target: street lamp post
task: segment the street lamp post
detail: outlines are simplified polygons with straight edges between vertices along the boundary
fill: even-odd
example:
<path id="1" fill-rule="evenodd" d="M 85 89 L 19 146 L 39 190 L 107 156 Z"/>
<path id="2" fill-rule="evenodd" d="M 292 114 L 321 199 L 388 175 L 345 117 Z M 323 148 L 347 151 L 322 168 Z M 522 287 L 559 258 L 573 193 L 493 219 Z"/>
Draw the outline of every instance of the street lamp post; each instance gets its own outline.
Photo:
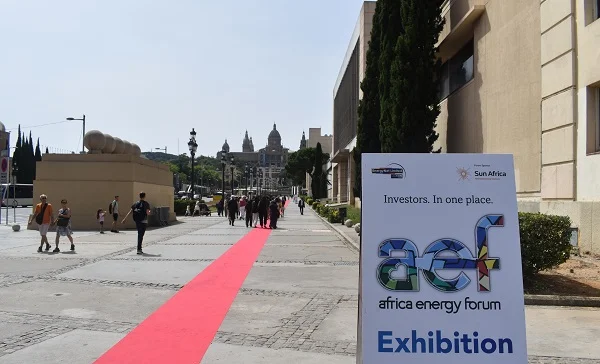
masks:
<path id="1" fill-rule="evenodd" d="M 231 165 L 230 164 L 231 174 L 231 194 L 233 197 L 234 193 L 234 170 L 235 166 L 234 165 L 235 160 L 233 154 L 230 159 Z"/>
<path id="2" fill-rule="evenodd" d="M 262 191 L 263 177 L 263 173 L 262 169 L 258 169 L 258 180 L 257 187 L 259 191 L 259 195 L 260 193 L 262 196 Z"/>
<path id="3" fill-rule="evenodd" d="M 227 162 L 226 155 L 226 151 L 222 149 L 221 156 L 222 178 L 222 200 L 224 204 L 225 200 L 225 169 Z"/>
<path id="4" fill-rule="evenodd" d="M 247 196 L 248 192 L 248 183 L 249 173 L 248 166 L 247 162 L 244 166 L 244 171 L 245 189 L 245 193 Z"/>
<path id="5" fill-rule="evenodd" d="M 198 146 L 196 142 L 196 133 L 194 129 L 194 127 L 190 133 L 190 139 L 188 143 L 189 150 L 191 155 L 191 199 L 195 198 L 194 197 L 194 163 L 195 155 Z"/>
<path id="6" fill-rule="evenodd" d="M 254 183 L 254 178 L 256 167 L 252 167 L 250 170 L 250 189 L 253 193 Z"/>
<path id="7" fill-rule="evenodd" d="M 85 145 L 84 139 L 85 137 L 86 121 L 85 113 L 82 118 L 76 118 L 70 117 L 66 118 L 66 120 L 71 121 L 82 121 L 83 126 L 82 133 L 82 153 L 85 153 L 84 145 Z"/>

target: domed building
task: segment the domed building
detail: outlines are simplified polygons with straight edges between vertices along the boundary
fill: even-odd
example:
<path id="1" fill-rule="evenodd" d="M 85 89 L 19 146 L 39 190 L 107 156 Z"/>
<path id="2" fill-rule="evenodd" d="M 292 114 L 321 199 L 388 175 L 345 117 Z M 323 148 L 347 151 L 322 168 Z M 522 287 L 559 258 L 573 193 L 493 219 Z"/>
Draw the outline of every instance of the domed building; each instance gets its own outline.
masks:
<path id="1" fill-rule="evenodd" d="M 266 146 L 256 151 L 253 142 L 252 137 L 249 137 L 248 131 L 246 130 L 242 145 L 242 152 L 231 151 L 227 139 L 223 145 L 221 151 L 217 152 L 217 158 L 220 159 L 223 152 L 227 154 L 228 159 L 233 156 L 237 165 L 247 163 L 249 166 L 267 168 L 265 167 L 284 168 L 287 162 L 289 152 L 289 148 L 284 148 L 282 144 L 282 139 L 280 134 L 276 127 L 276 124 L 273 124 L 273 128 L 268 136 Z"/>

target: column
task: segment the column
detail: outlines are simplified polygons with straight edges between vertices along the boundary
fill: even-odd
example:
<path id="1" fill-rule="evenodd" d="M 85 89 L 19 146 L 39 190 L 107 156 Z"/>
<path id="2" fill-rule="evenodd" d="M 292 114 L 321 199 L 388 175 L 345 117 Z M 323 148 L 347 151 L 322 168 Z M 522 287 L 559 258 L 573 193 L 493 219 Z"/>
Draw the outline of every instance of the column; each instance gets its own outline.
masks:
<path id="1" fill-rule="evenodd" d="M 575 196 L 575 156 L 576 80 L 577 56 L 574 42 L 575 36 L 575 8 L 573 0 L 546 0 L 541 2 L 540 10 L 541 36 L 542 111 L 542 170 L 541 195 L 544 200 L 573 200 Z"/>

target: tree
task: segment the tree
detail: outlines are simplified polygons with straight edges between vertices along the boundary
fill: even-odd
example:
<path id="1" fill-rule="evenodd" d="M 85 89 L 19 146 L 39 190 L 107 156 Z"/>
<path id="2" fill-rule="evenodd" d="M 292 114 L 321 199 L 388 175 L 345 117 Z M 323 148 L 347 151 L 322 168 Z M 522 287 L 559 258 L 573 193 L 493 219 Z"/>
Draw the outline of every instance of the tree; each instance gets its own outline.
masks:
<path id="1" fill-rule="evenodd" d="M 46 147 L 44 155 L 45 154 L 49 154 L 49 152 L 48 147 Z"/>
<path id="2" fill-rule="evenodd" d="M 393 110 L 396 101 L 391 93 L 393 75 L 391 69 L 395 56 L 395 47 L 399 38 L 403 31 L 401 12 L 401 7 L 404 0 L 388 0 L 383 3 L 381 8 L 382 14 L 380 19 L 382 32 L 381 37 L 379 68 L 380 75 L 379 82 L 380 104 L 380 133 L 381 151 L 386 152 L 386 146 L 389 141 L 389 134 L 394 133 Z"/>
<path id="3" fill-rule="evenodd" d="M 438 87 L 437 80 L 440 73 L 441 64 L 436 55 L 436 44 L 444 23 L 440 8 L 443 0 L 424 1 L 420 0 L 403 0 L 398 2 L 400 13 L 401 32 L 394 44 L 389 93 L 386 97 L 384 110 L 382 98 L 382 152 L 401 153 L 431 153 L 438 136 L 435 130 L 436 121 L 440 111 L 438 103 Z"/>
<path id="4" fill-rule="evenodd" d="M 21 163 L 20 164 L 22 149 L 22 144 L 23 142 L 21 136 L 21 130 L 20 125 L 19 123 L 18 130 L 18 136 L 14 153 L 13 154 L 13 166 L 14 174 L 16 177 L 19 184 L 22 179 L 22 172 L 19 167 Z"/>
<path id="5" fill-rule="evenodd" d="M 327 175 L 325 171 L 323 171 L 323 165 L 327 163 L 328 157 L 326 158 L 327 154 L 323 153 L 321 144 L 317 143 L 314 154 L 315 154 L 314 163 L 311 178 L 311 187 L 312 197 L 315 199 L 319 199 L 327 195 Z"/>
<path id="6" fill-rule="evenodd" d="M 390 0 L 380 0 L 376 3 L 376 7 L 373 19 L 373 25 L 368 50 L 366 56 L 366 65 L 365 76 L 361 84 L 361 89 L 363 92 L 363 96 L 359 103 L 358 110 L 357 141 L 356 147 L 353 151 L 353 156 L 356 163 L 354 194 L 359 197 L 361 192 L 361 153 L 381 153 L 380 130 L 379 126 L 381 111 L 379 87 L 380 73 L 380 58 L 382 31 L 382 20 L 386 15 L 385 10 L 388 9 Z"/>
<path id="7" fill-rule="evenodd" d="M 37 162 L 41 161 L 42 159 L 40 147 L 39 143 L 39 139 L 38 137 L 35 149 L 34 158 L 34 179 L 36 178 Z"/>
<path id="8" fill-rule="evenodd" d="M 306 174 L 312 177 L 315 161 L 315 148 L 304 148 L 289 154 L 287 163 L 285 167 L 285 173 L 287 178 L 291 179 L 294 185 L 299 185 L 306 186 Z"/>

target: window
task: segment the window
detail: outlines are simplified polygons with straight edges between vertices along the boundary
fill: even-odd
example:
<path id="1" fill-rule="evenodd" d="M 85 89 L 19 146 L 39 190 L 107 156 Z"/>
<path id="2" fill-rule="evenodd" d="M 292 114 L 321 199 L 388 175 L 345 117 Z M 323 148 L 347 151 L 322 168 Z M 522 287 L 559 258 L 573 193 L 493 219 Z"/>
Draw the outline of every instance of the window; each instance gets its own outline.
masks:
<path id="1" fill-rule="evenodd" d="M 439 99 L 443 100 L 451 94 L 465 85 L 474 78 L 474 43 L 472 39 L 460 50 L 452 57 L 442 65 L 442 69 L 440 77 Z"/>
<path id="2" fill-rule="evenodd" d="M 585 1 L 584 5 L 585 13 L 585 24 L 586 26 L 594 22 L 599 19 L 600 19 L 600 0 L 583 0 Z"/>

